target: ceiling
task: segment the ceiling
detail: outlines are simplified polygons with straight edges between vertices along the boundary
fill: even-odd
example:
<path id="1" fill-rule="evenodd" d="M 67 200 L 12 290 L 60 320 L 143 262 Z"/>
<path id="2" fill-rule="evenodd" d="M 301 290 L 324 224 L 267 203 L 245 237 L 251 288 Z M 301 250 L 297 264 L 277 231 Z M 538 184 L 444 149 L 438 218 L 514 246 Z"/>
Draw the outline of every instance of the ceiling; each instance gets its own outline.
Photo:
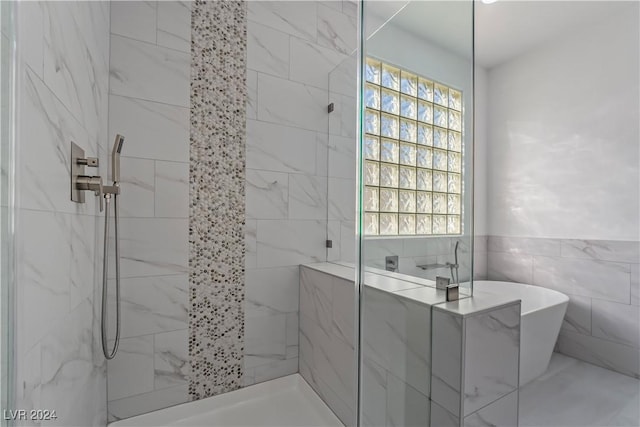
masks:
<path id="1" fill-rule="evenodd" d="M 594 23 L 606 17 L 632 8 L 634 1 L 582 1 L 578 0 L 564 1 L 499 0 L 491 4 L 486 4 L 476 1 L 475 22 L 476 63 L 488 69 L 492 68 L 577 27 Z M 469 56 L 471 46 L 471 9 L 469 1 L 414 1 L 409 2 L 389 1 L 372 1 L 367 3 L 366 15 L 381 23 L 393 16 L 392 25 L 400 27 L 462 56 Z"/>

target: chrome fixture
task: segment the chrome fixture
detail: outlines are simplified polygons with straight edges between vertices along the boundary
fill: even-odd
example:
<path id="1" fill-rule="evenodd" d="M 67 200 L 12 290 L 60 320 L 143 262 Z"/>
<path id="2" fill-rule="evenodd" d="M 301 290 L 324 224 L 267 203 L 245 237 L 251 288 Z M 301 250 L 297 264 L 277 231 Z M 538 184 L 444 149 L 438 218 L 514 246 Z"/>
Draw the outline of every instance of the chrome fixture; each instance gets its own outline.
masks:
<path id="1" fill-rule="evenodd" d="M 454 262 L 453 264 L 448 262 L 445 264 L 450 268 L 451 274 L 451 278 L 454 279 L 454 283 L 459 285 L 460 284 L 459 279 L 459 271 L 458 254 L 458 250 L 460 242 L 461 241 L 456 241 L 456 243 L 454 251 Z M 455 276 L 454 273 L 454 268 L 455 270 Z"/>
<path id="2" fill-rule="evenodd" d="M 453 284 L 446 287 L 446 300 L 447 302 L 459 300 L 459 285 L 455 284 Z"/>
<path id="3" fill-rule="evenodd" d="M 417 265 L 416 267 L 421 269 L 424 270 L 432 270 L 436 269 L 447 268 L 448 266 L 448 264 L 443 264 L 433 263 L 435 264 L 431 264 Z"/>
<path id="4" fill-rule="evenodd" d="M 397 272 L 398 271 L 399 263 L 399 257 L 396 255 L 392 256 L 386 256 L 385 259 L 385 270 L 393 272 Z"/>
<path id="5" fill-rule="evenodd" d="M 84 191 L 93 191 L 99 199 L 101 213 L 106 203 L 103 251 L 102 294 L 101 328 L 102 336 L 102 347 L 105 358 L 110 360 L 116 355 L 119 345 L 121 324 L 120 293 L 120 271 L 119 238 L 118 226 L 119 218 L 117 198 L 120 193 L 120 155 L 124 141 L 124 136 L 117 135 L 113 146 L 111 162 L 111 175 L 112 185 L 103 185 L 103 178 L 99 175 L 95 176 L 85 175 L 84 167 L 99 167 L 99 159 L 90 157 L 85 158 L 85 152 L 76 144 L 72 142 L 71 153 L 71 198 L 73 202 L 85 203 Z M 113 349 L 109 352 L 107 340 L 107 325 L 108 321 L 107 304 L 107 283 L 109 260 L 108 246 L 109 238 L 109 225 L 110 203 L 113 196 L 114 211 L 114 234 L 115 256 L 116 290 L 116 335 Z"/>
<path id="6" fill-rule="evenodd" d="M 450 278 L 446 277 L 437 276 L 436 279 L 436 289 L 443 290 L 447 289 L 450 284 Z"/>

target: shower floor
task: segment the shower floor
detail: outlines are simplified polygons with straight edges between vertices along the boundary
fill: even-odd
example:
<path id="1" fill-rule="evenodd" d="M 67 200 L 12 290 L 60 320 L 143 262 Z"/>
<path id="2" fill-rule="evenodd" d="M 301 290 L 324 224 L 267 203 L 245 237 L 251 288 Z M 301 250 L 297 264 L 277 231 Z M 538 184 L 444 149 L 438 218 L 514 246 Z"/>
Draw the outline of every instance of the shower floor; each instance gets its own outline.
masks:
<path id="1" fill-rule="evenodd" d="M 278 426 L 343 427 L 342 423 L 315 393 L 298 373 L 241 389 L 221 395 L 175 406 L 108 424 L 113 427 L 162 426 L 218 426 L 222 427 L 245 426 Z"/>

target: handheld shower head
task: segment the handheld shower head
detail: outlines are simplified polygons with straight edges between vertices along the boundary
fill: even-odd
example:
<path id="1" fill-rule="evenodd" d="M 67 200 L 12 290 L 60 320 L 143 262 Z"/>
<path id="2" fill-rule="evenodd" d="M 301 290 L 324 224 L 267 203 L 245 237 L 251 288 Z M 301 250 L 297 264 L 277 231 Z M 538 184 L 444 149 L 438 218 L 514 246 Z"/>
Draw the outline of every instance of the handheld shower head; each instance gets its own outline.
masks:
<path id="1" fill-rule="evenodd" d="M 120 181 L 120 154 L 125 140 L 124 136 L 118 134 L 116 137 L 115 142 L 113 147 L 111 163 L 112 167 L 112 181 L 115 183 Z"/>

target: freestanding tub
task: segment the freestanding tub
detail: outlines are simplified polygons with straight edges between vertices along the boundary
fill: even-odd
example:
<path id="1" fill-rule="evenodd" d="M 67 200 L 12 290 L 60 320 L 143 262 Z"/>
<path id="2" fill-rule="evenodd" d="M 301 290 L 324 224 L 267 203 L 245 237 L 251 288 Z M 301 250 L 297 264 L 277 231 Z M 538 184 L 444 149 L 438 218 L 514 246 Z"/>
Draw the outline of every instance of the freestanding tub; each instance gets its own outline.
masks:
<path id="1" fill-rule="evenodd" d="M 474 281 L 474 293 L 485 293 L 511 297 L 521 300 L 520 371 L 520 387 L 544 373 L 547 368 L 559 333 L 569 300 L 568 296 L 556 291 L 537 286 L 509 282 L 489 281 Z"/>

